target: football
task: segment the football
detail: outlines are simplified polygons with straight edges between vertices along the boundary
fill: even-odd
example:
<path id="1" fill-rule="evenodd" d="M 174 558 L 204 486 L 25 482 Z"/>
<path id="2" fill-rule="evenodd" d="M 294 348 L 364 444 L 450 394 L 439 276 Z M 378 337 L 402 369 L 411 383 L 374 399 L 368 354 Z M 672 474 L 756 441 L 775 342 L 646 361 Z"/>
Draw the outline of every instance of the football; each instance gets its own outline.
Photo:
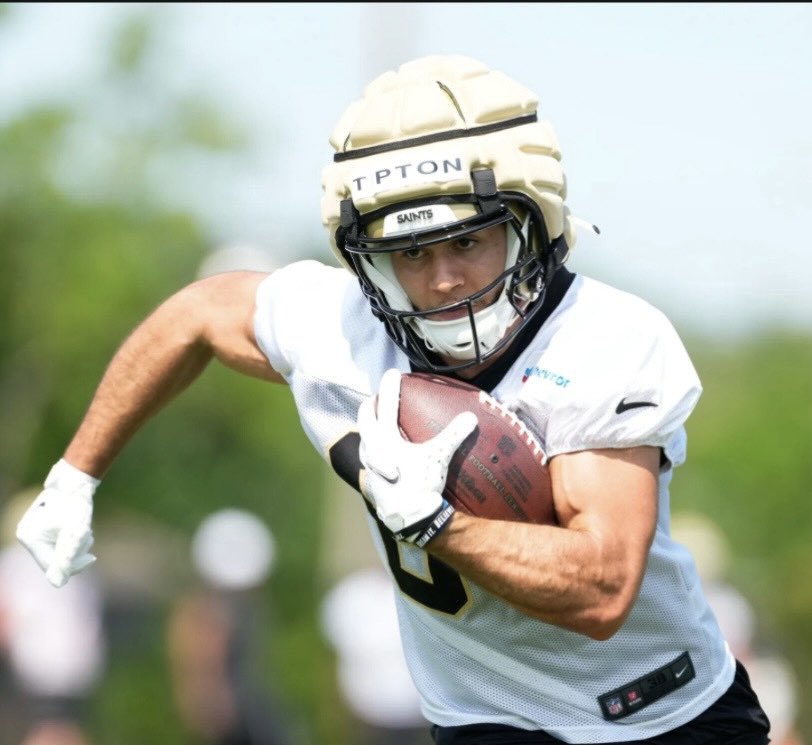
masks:
<path id="1" fill-rule="evenodd" d="M 424 442 L 442 430 L 459 412 L 472 411 L 478 416 L 478 426 L 461 445 L 450 463 L 444 496 L 455 508 L 476 516 L 492 519 L 522 521 L 540 524 L 557 524 L 548 467 L 544 463 L 544 452 L 522 421 L 490 395 L 472 385 L 454 379 L 423 373 L 402 374 L 398 421 L 403 436 L 412 442 Z"/>

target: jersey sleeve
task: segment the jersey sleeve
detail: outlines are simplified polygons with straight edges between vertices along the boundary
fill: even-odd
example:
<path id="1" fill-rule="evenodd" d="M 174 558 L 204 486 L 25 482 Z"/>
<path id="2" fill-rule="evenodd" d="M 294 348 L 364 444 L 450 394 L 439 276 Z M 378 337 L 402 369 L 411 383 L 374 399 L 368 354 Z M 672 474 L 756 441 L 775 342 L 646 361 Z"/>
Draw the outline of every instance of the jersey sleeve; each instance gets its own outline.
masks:
<path id="1" fill-rule="evenodd" d="M 254 319 L 254 331 L 257 344 L 275 370 L 286 378 L 290 376 L 296 365 L 302 339 L 313 338 L 313 325 L 319 317 L 316 308 L 328 305 L 329 296 L 340 297 L 346 285 L 342 280 L 347 272 L 312 260 L 301 260 L 276 270 L 263 280 L 257 289 Z"/>
<path id="2" fill-rule="evenodd" d="M 578 350 L 577 381 L 557 392 L 557 398 L 549 408 L 545 439 L 548 458 L 563 453 L 591 449 L 655 446 L 661 448 L 671 465 L 678 465 L 685 460 L 685 439 L 684 424 L 701 395 L 701 383 L 686 350 L 671 323 L 658 311 L 648 306 L 640 306 L 637 314 L 619 321 L 610 317 L 592 327 Z"/>

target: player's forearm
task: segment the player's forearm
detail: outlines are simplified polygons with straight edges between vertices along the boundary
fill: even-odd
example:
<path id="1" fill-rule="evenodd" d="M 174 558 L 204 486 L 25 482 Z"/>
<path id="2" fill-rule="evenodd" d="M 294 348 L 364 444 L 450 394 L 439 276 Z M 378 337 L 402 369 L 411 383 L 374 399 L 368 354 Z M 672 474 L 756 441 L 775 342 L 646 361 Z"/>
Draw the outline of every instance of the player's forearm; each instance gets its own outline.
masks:
<path id="1" fill-rule="evenodd" d="M 556 527 L 479 519 L 457 512 L 449 525 L 428 547 L 431 552 L 458 571 L 524 612 L 540 620 L 600 639 L 607 638 L 617 631 L 631 606 L 639 586 L 632 568 L 623 556 L 589 532 Z"/>
<path id="2" fill-rule="evenodd" d="M 185 295 L 179 294 L 165 302 L 134 331 L 115 354 L 98 387 L 85 416 L 64 455 L 67 461 L 88 474 L 101 478 L 118 454 L 144 422 L 193 381 L 212 359 L 213 351 L 205 339 L 202 326 Z"/>

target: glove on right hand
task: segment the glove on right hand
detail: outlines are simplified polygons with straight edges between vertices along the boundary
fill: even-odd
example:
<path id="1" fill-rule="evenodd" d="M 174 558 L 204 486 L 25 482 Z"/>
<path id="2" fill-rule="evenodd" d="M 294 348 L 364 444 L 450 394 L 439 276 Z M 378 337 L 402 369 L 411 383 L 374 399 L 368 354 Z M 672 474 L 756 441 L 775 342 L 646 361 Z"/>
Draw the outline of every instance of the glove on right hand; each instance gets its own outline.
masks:
<path id="1" fill-rule="evenodd" d="M 401 373 L 392 368 L 383 375 L 377 398 L 377 413 L 373 396 L 366 399 L 359 408 L 357 421 L 361 440 L 359 450 L 360 459 L 366 471 L 362 489 L 374 506 L 378 517 L 397 539 L 413 543 L 422 548 L 439 533 L 455 510 L 443 497 L 448 468 L 455 452 L 477 425 L 477 416 L 471 412 L 459 413 L 442 431 L 426 442 L 413 444 L 402 436 L 398 424 Z"/>
<path id="2" fill-rule="evenodd" d="M 71 576 L 80 572 L 95 561 L 96 557 L 88 552 L 94 542 L 91 527 L 93 505 L 93 496 L 100 480 L 85 474 L 62 459 L 51 470 L 44 484 L 45 488 L 35 499 L 18 523 L 16 534 L 19 541 L 30 553 L 46 574 L 48 581 L 57 588 L 63 586 Z"/>

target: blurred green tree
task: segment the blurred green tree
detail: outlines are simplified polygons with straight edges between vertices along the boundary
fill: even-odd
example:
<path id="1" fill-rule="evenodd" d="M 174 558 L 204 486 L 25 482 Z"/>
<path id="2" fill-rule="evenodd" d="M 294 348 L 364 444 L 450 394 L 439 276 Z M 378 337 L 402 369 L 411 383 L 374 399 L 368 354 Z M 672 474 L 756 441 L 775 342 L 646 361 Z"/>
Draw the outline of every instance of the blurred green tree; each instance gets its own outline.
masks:
<path id="1" fill-rule="evenodd" d="M 749 598 L 757 615 L 756 643 L 768 650 L 773 648 L 788 659 L 798 679 L 799 729 L 806 741 L 812 740 L 812 708 L 804 686 L 812 671 L 812 584 L 809 580 L 812 563 L 812 347 L 812 336 L 775 329 L 734 345 L 698 338 L 688 346 L 704 384 L 704 393 L 688 424 L 689 457 L 673 478 L 672 509 L 700 512 L 710 517 L 721 528 L 732 550 L 727 580 Z"/>

